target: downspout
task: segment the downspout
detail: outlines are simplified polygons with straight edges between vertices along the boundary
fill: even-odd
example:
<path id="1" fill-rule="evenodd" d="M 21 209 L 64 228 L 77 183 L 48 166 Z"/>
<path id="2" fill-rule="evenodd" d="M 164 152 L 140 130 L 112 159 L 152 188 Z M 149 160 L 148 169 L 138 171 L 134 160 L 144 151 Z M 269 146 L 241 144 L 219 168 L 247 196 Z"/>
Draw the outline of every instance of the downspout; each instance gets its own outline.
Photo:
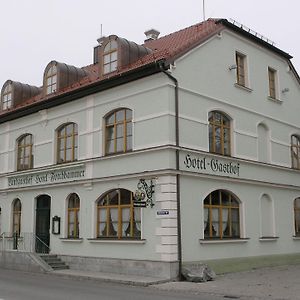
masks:
<path id="1" fill-rule="evenodd" d="M 176 159 L 176 184 L 177 206 L 177 235 L 178 257 L 178 278 L 181 282 L 182 278 L 182 246 L 181 223 L 181 208 L 180 189 L 179 158 L 179 144 L 180 146 L 179 139 L 179 101 L 178 84 L 178 80 L 168 72 L 167 72 L 164 64 L 160 62 L 160 68 L 163 73 L 170 79 L 174 82 L 175 86 L 175 129 Z"/>

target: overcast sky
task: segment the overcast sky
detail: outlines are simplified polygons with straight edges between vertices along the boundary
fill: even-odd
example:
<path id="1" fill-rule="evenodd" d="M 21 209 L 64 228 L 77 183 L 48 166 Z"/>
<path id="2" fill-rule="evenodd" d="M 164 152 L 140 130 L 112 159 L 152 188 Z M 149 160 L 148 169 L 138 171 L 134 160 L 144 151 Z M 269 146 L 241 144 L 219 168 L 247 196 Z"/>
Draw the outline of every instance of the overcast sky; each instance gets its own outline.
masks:
<path id="1" fill-rule="evenodd" d="M 110 1 L 102 0 L 0 0 L 0 37 L 1 41 L 0 70 L 0 89 L 7 79 L 10 79 L 38 86 L 42 85 L 43 72 L 46 66 L 52 59 L 79 67 L 93 63 L 93 48 L 101 34 L 101 23 L 103 30 L 103 35 L 115 34 L 138 43 L 142 43 L 144 39 L 144 31 L 151 28 L 159 29 L 162 36 L 194 24 L 203 20 L 202 0 L 116 0 Z M 205 0 L 205 17 L 234 19 L 275 42 L 277 47 L 293 56 L 292 62 L 300 74 L 300 24 L 299 20 L 300 6 L 300 0 Z"/>

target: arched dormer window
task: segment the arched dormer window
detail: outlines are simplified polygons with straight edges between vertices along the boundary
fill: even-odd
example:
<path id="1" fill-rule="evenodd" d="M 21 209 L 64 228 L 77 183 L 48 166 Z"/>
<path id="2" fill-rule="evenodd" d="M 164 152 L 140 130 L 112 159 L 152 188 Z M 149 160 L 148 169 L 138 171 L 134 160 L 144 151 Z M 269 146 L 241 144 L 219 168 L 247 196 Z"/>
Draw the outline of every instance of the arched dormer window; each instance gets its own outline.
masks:
<path id="1" fill-rule="evenodd" d="M 300 169 L 300 140 L 299 136 L 295 135 L 292 135 L 291 138 L 291 152 L 292 168 L 296 169 Z"/>
<path id="2" fill-rule="evenodd" d="M 2 94 L 1 105 L 1 109 L 3 110 L 7 110 L 11 108 L 12 106 L 12 85 L 13 84 L 9 83 L 4 87 Z"/>
<path id="3" fill-rule="evenodd" d="M 57 68 L 55 64 L 53 64 L 48 70 L 46 74 L 46 79 L 45 77 L 46 85 L 46 93 L 47 95 L 53 93 L 57 91 Z"/>
<path id="4" fill-rule="evenodd" d="M 132 110 L 124 108 L 115 111 L 109 114 L 105 119 L 105 154 L 119 153 L 126 152 L 132 150 Z"/>
<path id="5" fill-rule="evenodd" d="M 73 123 L 68 123 L 63 125 L 57 129 L 57 163 L 63 163 L 72 162 L 77 160 L 78 152 L 78 128 L 77 124 Z"/>
<path id="6" fill-rule="evenodd" d="M 117 53 L 118 44 L 116 40 L 110 40 L 106 45 L 104 48 L 103 55 L 103 74 L 106 74 L 114 71 L 117 70 L 118 63 L 117 65 L 118 58 L 118 51 Z"/>
<path id="7" fill-rule="evenodd" d="M 230 139 L 231 131 L 231 124 L 230 120 L 226 115 L 221 112 L 217 111 L 213 111 L 209 113 L 209 150 L 210 152 L 229 156 L 231 153 L 231 137 Z"/>
<path id="8" fill-rule="evenodd" d="M 216 190 L 211 193 L 205 198 L 204 203 L 204 239 L 216 238 L 220 239 L 227 238 L 240 238 L 240 215 L 239 208 L 240 204 L 238 199 L 231 193 L 227 191 L 221 190 Z"/>
<path id="9" fill-rule="evenodd" d="M 33 145 L 33 138 L 31 134 L 26 134 L 22 136 L 17 140 L 17 170 L 19 171 L 33 168 L 33 155 L 32 151 Z"/>

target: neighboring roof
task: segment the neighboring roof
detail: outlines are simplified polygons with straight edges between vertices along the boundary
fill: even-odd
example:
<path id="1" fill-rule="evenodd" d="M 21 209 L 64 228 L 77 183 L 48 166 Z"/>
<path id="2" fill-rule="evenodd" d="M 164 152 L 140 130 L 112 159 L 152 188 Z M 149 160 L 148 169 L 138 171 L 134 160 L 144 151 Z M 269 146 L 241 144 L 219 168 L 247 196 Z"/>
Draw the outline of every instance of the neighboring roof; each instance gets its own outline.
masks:
<path id="1" fill-rule="evenodd" d="M 124 81 L 118 80 L 122 77 L 125 82 L 139 78 L 139 75 L 132 76 L 133 73 L 141 73 L 141 76 L 146 76 L 160 71 L 159 64 L 163 62 L 166 66 L 195 47 L 201 44 L 215 35 L 226 29 L 228 29 L 240 34 L 288 60 L 288 62 L 300 85 L 299 76 L 290 61 L 292 57 L 287 53 L 279 49 L 248 31 L 246 31 L 242 28 L 235 25 L 225 19 L 209 19 L 207 20 L 154 40 L 146 40 L 143 46 L 152 50 L 151 54 L 147 54 L 133 63 L 122 67 L 113 72 L 103 76 L 99 76 L 99 68 L 98 64 L 90 65 L 82 68 L 88 75 L 79 81 L 53 94 L 47 95 L 40 94 L 27 100 L 13 109 L 0 112 L 0 123 L 4 122 L 4 119 L 12 119 L 16 117 L 15 111 L 40 103 L 52 101 L 59 105 L 59 99 L 65 97 L 69 94 L 75 95 L 70 98 L 72 102 L 76 97 L 76 91 L 78 91 L 78 95 L 84 96 L 83 89 L 95 91 L 95 85 L 99 86 L 98 90 L 105 88 L 109 88 Z M 4 115 L 10 115 L 10 118 L 3 118 Z M 67 102 L 62 100 L 61 103 Z"/>

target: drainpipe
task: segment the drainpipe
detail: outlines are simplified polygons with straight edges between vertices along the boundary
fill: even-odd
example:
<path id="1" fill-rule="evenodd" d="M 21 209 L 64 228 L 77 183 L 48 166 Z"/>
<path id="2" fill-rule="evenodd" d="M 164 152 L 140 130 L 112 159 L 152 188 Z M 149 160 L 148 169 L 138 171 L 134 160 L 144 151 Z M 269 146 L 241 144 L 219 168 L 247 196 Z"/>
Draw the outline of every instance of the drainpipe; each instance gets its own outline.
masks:
<path id="1" fill-rule="evenodd" d="M 162 72 L 170 79 L 174 82 L 175 86 L 175 132 L 176 154 L 176 184 L 177 206 L 177 234 L 178 256 L 178 278 L 180 281 L 183 280 L 182 275 L 182 246 L 181 223 L 181 212 L 180 189 L 180 185 L 179 162 L 179 111 L 179 107 L 178 84 L 178 80 L 168 72 L 166 70 L 165 66 L 162 62 L 159 66 Z"/>

